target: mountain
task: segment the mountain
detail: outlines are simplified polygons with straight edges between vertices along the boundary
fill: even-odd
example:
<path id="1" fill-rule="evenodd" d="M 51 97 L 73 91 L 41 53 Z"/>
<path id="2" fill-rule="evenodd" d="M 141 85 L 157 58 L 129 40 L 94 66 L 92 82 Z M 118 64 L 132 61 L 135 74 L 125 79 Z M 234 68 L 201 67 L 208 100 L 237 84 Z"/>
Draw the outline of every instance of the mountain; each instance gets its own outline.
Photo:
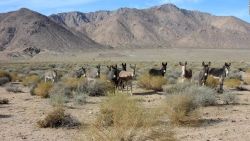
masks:
<path id="1" fill-rule="evenodd" d="M 82 33 L 78 33 L 70 31 L 67 27 L 64 27 L 56 23 L 46 16 L 40 14 L 36 12 L 32 11 L 28 9 L 23 8 L 19 10 L 12 12 L 0 14 L 0 50 L 13 51 L 21 51 L 33 53 L 38 53 L 42 50 L 49 50 L 62 52 L 65 51 L 76 51 L 80 50 L 98 48 L 103 47 L 95 42 L 87 36 Z"/>
<path id="2" fill-rule="evenodd" d="M 210 14 L 197 11 L 191 11 L 179 8 L 171 4 L 167 4 L 159 6 L 153 7 L 146 9 L 139 9 L 121 8 L 115 11 L 100 11 L 88 13 L 74 12 L 54 14 L 49 18 L 64 27 L 69 29 L 73 32 L 78 32 L 88 36 L 89 37 L 100 44 L 112 46 L 118 48 L 145 48 L 149 47 L 151 48 L 155 47 L 178 48 L 250 48 L 250 24 L 234 17 L 216 16 Z"/>

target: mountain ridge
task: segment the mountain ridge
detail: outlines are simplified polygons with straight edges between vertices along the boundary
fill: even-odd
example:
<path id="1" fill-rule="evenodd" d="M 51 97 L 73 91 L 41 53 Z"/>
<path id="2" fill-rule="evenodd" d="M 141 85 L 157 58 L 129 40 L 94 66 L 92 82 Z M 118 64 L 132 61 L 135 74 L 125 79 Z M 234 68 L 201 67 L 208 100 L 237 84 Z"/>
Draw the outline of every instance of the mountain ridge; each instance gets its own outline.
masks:
<path id="1" fill-rule="evenodd" d="M 60 24 L 63 24 L 71 29 L 87 34 L 92 39 L 101 44 L 108 45 L 119 48 L 128 47 L 133 47 L 134 46 L 138 48 L 145 47 L 178 47 L 205 48 L 249 48 L 250 30 L 250 24 L 242 20 L 232 16 L 215 16 L 211 14 L 202 12 L 181 9 L 174 5 L 170 4 L 164 4 L 166 5 L 156 6 L 146 9 L 124 8 L 120 8 L 114 11 L 102 11 L 86 13 L 76 12 L 72 12 L 55 14 L 50 16 L 51 19 Z"/>

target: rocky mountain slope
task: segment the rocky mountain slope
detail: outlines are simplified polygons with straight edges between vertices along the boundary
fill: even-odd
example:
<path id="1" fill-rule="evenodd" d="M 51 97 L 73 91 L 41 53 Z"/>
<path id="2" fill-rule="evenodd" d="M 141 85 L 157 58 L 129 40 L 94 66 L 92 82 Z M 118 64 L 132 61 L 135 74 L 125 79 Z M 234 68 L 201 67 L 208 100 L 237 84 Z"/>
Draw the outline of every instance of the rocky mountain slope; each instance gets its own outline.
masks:
<path id="1" fill-rule="evenodd" d="M 98 48 L 102 47 L 87 36 L 81 33 L 75 33 L 64 27 L 56 23 L 47 17 L 36 12 L 32 11 L 28 9 L 23 8 L 19 10 L 12 12 L 0 14 L 0 50 L 13 51 L 29 51 L 35 52 L 32 50 L 47 50 L 60 51 L 58 52 L 80 50 L 92 48 Z M 34 51 L 37 52 L 39 51 Z"/>
<path id="2" fill-rule="evenodd" d="M 100 11 L 88 13 L 74 12 L 55 14 L 50 16 L 51 19 L 61 25 L 68 28 L 72 31 L 88 35 L 93 40 L 101 44 L 121 48 L 132 48 L 159 47 L 176 48 L 180 47 L 197 48 L 250 48 L 250 24 L 234 17 L 228 17 L 216 16 L 206 13 L 181 9 L 171 4 L 168 4 L 160 6 L 154 7 L 147 9 L 136 9 L 122 8 L 115 11 Z"/>

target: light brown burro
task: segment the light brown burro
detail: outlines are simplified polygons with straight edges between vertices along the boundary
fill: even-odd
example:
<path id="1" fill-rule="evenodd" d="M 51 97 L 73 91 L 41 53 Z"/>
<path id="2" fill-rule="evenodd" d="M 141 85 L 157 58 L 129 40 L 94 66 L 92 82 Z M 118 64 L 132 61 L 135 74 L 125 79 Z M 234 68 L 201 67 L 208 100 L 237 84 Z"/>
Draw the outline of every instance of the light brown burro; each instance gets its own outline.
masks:
<path id="1" fill-rule="evenodd" d="M 130 65 L 131 70 L 132 69 L 131 71 L 127 71 L 123 70 L 119 73 L 118 82 L 119 80 L 119 87 L 120 85 L 122 90 L 123 90 L 123 86 L 126 86 L 127 90 L 127 94 L 129 90 L 128 91 L 128 87 L 130 87 L 131 94 L 132 96 L 132 86 L 133 88 L 132 82 L 133 78 L 134 80 L 135 74 L 136 65 Z"/>

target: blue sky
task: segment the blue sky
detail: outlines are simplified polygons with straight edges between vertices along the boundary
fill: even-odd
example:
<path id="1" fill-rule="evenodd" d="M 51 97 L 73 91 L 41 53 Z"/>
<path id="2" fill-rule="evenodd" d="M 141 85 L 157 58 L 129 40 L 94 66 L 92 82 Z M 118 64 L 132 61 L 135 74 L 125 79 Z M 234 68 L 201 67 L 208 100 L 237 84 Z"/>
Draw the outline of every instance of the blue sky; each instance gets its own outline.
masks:
<path id="1" fill-rule="evenodd" d="M 43 14 L 48 15 L 55 13 L 73 11 L 90 12 L 100 10 L 114 10 L 122 7 L 139 8 L 146 8 L 163 4 L 171 2 L 181 8 L 192 10 L 197 10 L 211 13 L 215 15 L 219 15 L 228 16 L 230 15 L 235 16 L 244 20 L 250 22 L 249 8 L 248 6 L 249 0 L 0 0 L 0 12 L 6 12 L 16 10 L 20 8 L 25 7 L 39 12 Z"/>

